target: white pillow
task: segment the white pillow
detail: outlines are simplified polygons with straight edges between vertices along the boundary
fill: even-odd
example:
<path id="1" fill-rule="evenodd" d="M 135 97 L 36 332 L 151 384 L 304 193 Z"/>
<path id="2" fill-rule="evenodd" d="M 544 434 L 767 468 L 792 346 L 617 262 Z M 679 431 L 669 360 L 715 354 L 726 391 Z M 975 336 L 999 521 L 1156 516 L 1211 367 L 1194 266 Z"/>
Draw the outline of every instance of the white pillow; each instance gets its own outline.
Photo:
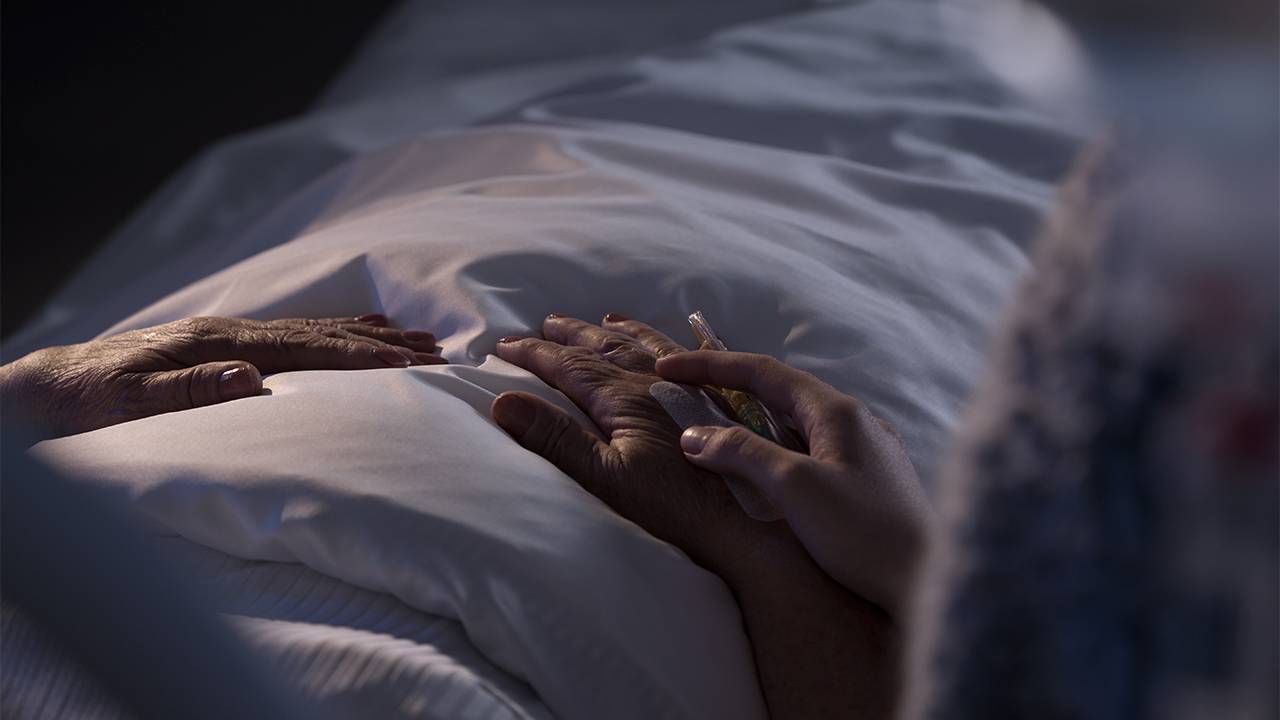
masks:
<path id="1" fill-rule="evenodd" d="M 548 463 L 511 442 L 488 418 L 488 406 L 497 393 L 513 389 L 536 393 L 574 412 L 572 404 L 524 372 L 492 357 L 479 368 L 461 367 L 287 373 L 266 379 L 270 395 L 143 420 L 41 444 L 33 452 L 72 472 L 120 489 L 146 518 L 197 543 L 243 558 L 296 562 L 360 586 L 393 594 L 418 609 L 461 620 L 474 644 L 498 665 L 529 682 L 559 717 L 762 717 L 750 652 L 732 597 L 719 579 L 609 510 Z"/>

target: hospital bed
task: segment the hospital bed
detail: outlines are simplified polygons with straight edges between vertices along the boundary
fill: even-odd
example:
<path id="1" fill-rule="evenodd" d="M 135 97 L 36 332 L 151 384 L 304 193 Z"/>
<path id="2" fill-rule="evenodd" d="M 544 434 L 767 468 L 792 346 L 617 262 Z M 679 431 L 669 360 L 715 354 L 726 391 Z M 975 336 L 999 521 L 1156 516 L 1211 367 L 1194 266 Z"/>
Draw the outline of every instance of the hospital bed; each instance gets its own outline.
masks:
<path id="1" fill-rule="evenodd" d="M 292 121 L 225 140 L 195 158 L 139 211 L 5 350 L 7 360 L 32 349 L 204 314 L 258 318 L 384 313 L 399 325 L 433 330 L 450 366 L 275 374 L 260 397 L 137 421 L 37 445 L 31 455 L 122 498 L 146 522 L 159 550 L 206 591 L 228 623 L 291 691 L 344 716 L 442 718 L 763 717 L 765 712 L 734 600 L 720 580 L 614 513 L 544 460 L 521 449 L 487 418 L 497 393 L 524 389 L 577 412 L 560 394 L 490 354 L 497 337 L 533 331 L 549 311 L 590 319 L 618 310 L 683 339 L 688 312 L 705 311 L 733 348 L 774 355 L 861 398 L 898 428 L 926 484 L 930 486 L 952 426 L 981 369 L 987 337 L 1027 258 L 1037 227 L 1088 129 L 1042 109 L 986 68 L 932 1 L 872 0 L 810 7 L 752 2 L 733 12 L 699 8 L 682 26 L 678 8 L 660 3 L 662 18 L 588 13 L 580 22 L 599 37 L 551 56 L 518 30 L 560 27 L 531 7 L 500 18 L 431 3 L 406 4 L 390 17 L 312 111 Z M 29 688 L 71 682 L 51 662 L 32 672 L 4 674 L 4 707 L 40 715 Z M 462 43 L 429 42 L 446 28 L 481 33 L 493 22 L 501 63 Z M 102 698 L 82 691 L 68 714 L 88 714 Z M 3 647 L 6 668 L 25 649 Z"/>

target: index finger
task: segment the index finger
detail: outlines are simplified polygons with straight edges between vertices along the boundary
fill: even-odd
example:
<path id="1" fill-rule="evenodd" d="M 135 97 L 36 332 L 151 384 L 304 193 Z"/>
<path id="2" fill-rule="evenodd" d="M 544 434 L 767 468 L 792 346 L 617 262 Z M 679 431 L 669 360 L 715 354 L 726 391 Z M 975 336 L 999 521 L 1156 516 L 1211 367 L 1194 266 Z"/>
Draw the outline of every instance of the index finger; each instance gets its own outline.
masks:
<path id="1" fill-rule="evenodd" d="M 576 346 L 564 346 L 551 341 L 534 338 L 502 338 L 498 342 L 494 353 L 501 359 L 528 370 L 545 382 L 560 391 L 579 407 L 606 433 L 611 433 L 606 394 L 595 392 L 603 383 L 630 374 L 587 348 Z"/>
<path id="2" fill-rule="evenodd" d="M 173 324 L 182 339 L 180 350 L 181 359 L 191 364 L 230 360 L 243 360 L 252 364 L 264 373 L 300 370 L 345 369 L 367 369 L 383 367 L 403 367 L 416 364 L 443 362 L 435 357 L 363 338 L 345 337 L 335 328 L 327 329 L 332 335 L 301 328 L 275 327 L 250 321 L 209 317 L 183 319 Z"/>
<path id="3" fill-rule="evenodd" d="M 636 339 L 639 344 L 659 358 L 678 353 L 687 352 L 686 348 L 678 344 L 669 337 L 646 324 L 627 318 L 616 313 L 607 313 L 604 318 L 602 325 Z"/>
<path id="4" fill-rule="evenodd" d="M 822 440 L 827 439 L 836 443 L 835 451 L 847 445 L 847 435 L 865 411 L 856 399 L 844 394 L 811 374 L 791 367 L 768 355 L 723 351 L 699 350 L 667 356 L 656 363 L 657 374 L 667 380 L 700 385 L 711 385 L 749 392 L 774 411 L 785 413 L 795 419 L 812 450 L 818 450 Z"/>

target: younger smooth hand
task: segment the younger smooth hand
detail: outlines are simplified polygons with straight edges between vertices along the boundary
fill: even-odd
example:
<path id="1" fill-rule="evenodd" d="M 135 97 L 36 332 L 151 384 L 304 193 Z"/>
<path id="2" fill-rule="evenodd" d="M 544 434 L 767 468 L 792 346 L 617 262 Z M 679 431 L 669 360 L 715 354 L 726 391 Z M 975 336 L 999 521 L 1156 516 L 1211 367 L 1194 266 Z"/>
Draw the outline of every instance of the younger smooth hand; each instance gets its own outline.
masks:
<path id="1" fill-rule="evenodd" d="M 697 467 L 751 482 L 773 502 L 815 561 L 838 582 L 898 618 L 906 612 L 915 576 L 926 552 L 932 521 L 931 509 L 901 440 L 888 424 L 875 417 L 866 405 L 812 376 L 768 356 L 733 352 L 698 351 L 671 355 L 657 361 L 655 372 L 666 380 L 748 391 L 775 412 L 791 417 L 809 444 L 809 454 L 788 450 L 743 428 L 691 427 L 681 435 L 681 446 L 687 459 Z"/>

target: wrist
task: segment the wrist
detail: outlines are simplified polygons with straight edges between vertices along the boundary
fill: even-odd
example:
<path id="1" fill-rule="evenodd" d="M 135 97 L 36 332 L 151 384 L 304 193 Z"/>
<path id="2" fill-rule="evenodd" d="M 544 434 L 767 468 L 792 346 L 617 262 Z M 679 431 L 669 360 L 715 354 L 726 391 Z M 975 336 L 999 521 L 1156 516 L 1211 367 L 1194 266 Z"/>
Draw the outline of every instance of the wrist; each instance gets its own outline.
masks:
<path id="1" fill-rule="evenodd" d="M 0 367 L 0 421 L 7 430 L 22 432 L 28 442 L 36 442 L 58 435 L 58 425 L 51 410 L 46 391 L 42 391 L 45 373 L 48 364 L 47 355 L 54 349 L 46 349 L 36 351 Z"/>
<path id="2" fill-rule="evenodd" d="M 725 560 L 721 571 L 741 611 L 744 628 L 755 654 L 757 670 L 771 718 L 838 717 L 890 717 L 900 688 L 904 643 L 902 630 L 884 610 L 837 583 L 816 564 L 785 522 L 758 523 L 736 557 Z"/>
<path id="3" fill-rule="evenodd" d="M 715 569 L 736 594 L 753 593 L 769 583 L 769 579 L 787 577 L 814 563 L 785 521 L 763 522 L 752 520 L 744 516 L 738 526 L 728 536 L 733 540 L 722 544 Z"/>

